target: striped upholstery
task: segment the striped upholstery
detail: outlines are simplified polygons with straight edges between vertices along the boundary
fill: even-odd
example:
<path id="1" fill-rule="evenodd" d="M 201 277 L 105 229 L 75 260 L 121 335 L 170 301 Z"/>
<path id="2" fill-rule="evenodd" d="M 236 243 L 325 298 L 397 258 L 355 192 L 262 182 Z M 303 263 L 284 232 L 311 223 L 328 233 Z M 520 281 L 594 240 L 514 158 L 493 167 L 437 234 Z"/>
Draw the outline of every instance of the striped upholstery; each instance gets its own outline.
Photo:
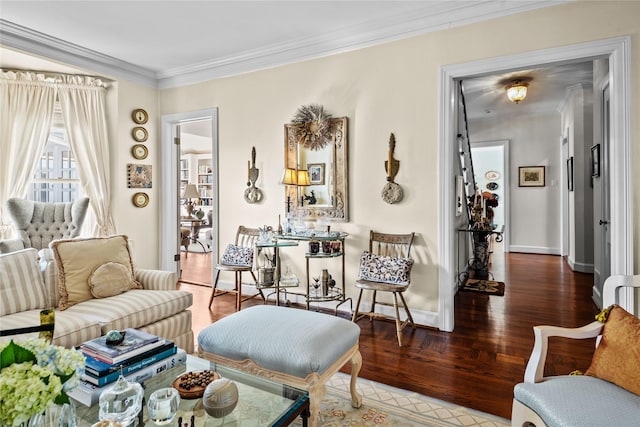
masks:
<path id="1" fill-rule="evenodd" d="M 43 277 L 48 300 L 47 307 L 58 307 L 60 296 L 57 281 L 58 275 L 58 271 L 52 250 L 48 248 L 45 248 L 38 251 L 41 272 Z"/>
<path id="2" fill-rule="evenodd" d="M 120 330 L 126 328 L 139 328 L 172 316 L 186 309 L 192 305 L 192 293 L 185 291 L 164 291 L 132 290 L 125 293 L 102 299 L 92 299 L 73 306 L 65 310 L 80 317 L 98 322 L 101 324 L 103 334 L 114 329 Z"/>
<path id="3" fill-rule="evenodd" d="M 96 338 L 102 335 L 99 323 L 64 311 L 55 310 L 55 325 L 53 343 L 68 348 L 79 345 L 88 340 Z M 40 324 L 40 310 L 30 310 L 3 316 L 0 320 L 3 329 L 11 329 L 30 325 L 34 326 Z M 1 341 L 17 340 L 21 340 L 38 337 L 38 333 L 10 336 L 0 338 Z"/>
<path id="4" fill-rule="evenodd" d="M 38 266 L 37 259 L 37 250 L 32 248 L 19 251 L 0 255 L 0 315 L 5 315 L 35 309 L 43 309 L 49 307 L 47 299 L 45 295 L 43 279 Z M 9 329 L 3 322 L 2 328 Z M 39 320 L 34 325 L 39 324 Z"/>
<path id="5" fill-rule="evenodd" d="M 173 340 L 178 347 L 182 348 L 189 353 L 193 352 L 194 343 L 193 332 L 191 329 L 192 320 L 191 311 L 185 310 L 177 314 L 149 325 L 138 328 L 141 330 L 165 338 Z M 188 342 L 184 342 L 186 337 Z M 176 342 L 179 340 L 181 341 L 180 343 Z"/>
<path id="6" fill-rule="evenodd" d="M 151 290 L 176 290 L 178 277 L 176 273 L 167 271 L 156 270 L 134 269 L 135 279 L 142 285 L 144 289 Z"/>

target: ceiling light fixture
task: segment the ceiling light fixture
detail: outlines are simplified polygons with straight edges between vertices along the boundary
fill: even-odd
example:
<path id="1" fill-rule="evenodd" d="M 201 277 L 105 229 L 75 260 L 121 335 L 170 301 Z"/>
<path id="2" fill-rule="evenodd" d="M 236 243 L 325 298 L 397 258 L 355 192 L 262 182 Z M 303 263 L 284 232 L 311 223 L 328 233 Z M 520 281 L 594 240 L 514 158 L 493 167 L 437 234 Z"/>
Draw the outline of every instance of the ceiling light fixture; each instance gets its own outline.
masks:
<path id="1" fill-rule="evenodd" d="M 521 81 L 516 81 L 506 87 L 507 95 L 509 100 L 517 104 L 521 101 L 524 100 L 527 94 L 527 91 L 529 84 Z"/>

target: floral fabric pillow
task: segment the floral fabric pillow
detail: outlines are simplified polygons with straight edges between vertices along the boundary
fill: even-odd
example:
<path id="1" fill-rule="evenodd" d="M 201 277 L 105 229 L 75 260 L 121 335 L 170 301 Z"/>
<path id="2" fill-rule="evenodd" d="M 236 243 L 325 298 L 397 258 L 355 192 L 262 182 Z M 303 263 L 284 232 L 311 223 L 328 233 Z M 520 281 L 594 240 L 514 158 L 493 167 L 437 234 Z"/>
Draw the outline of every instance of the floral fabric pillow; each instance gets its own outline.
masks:
<path id="1" fill-rule="evenodd" d="M 359 278 L 364 280 L 394 284 L 408 284 L 410 279 L 410 274 L 413 263 L 413 259 L 405 258 L 383 256 L 379 256 L 366 251 L 364 251 L 360 259 Z"/>
<path id="2" fill-rule="evenodd" d="M 226 248 L 222 256 L 221 264 L 241 266 L 251 266 L 253 263 L 253 248 L 247 248 L 229 244 Z"/>

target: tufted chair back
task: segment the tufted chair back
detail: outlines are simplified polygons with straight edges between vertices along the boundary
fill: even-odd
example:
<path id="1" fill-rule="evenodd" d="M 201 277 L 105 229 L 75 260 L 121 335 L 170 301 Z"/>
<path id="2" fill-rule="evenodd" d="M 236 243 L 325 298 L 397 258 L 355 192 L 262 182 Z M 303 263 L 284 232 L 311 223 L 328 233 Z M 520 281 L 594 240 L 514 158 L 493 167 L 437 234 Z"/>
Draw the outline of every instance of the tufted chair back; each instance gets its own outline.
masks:
<path id="1" fill-rule="evenodd" d="M 47 247 L 51 241 L 64 238 L 73 238 L 79 235 L 88 207 L 89 199 L 85 197 L 73 202 L 59 203 L 45 203 L 16 198 L 7 199 L 7 212 L 13 224 L 17 238 L 21 240 L 25 248 L 35 248 L 39 250 Z"/>

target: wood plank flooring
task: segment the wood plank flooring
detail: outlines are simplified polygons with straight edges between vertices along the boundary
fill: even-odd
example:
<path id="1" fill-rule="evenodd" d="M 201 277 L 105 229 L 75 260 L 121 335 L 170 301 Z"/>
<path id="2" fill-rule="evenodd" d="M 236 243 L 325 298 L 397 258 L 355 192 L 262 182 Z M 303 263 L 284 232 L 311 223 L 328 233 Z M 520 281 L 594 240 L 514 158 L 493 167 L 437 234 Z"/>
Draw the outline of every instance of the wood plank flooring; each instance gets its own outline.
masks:
<path id="1" fill-rule="evenodd" d="M 510 419 L 514 384 L 522 381 L 526 364 L 533 346 L 532 326 L 542 324 L 575 327 L 591 322 L 598 309 L 591 300 L 592 275 L 573 272 L 562 257 L 513 253 L 503 254 L 498 250 L 493 255 L 491 271 L 496 279 L 506 282 L 505 297 L 479 295 L 469 292 L 459 292 L 455 298 L 455 332 L 448 333 L 425 327 L 404 329 L 404 347 L 397 347 L 394 323 L 378 320 L 371 322 L 365 319 L 359 322 L 361 329 L 360 347 L 363 359 L 362 377 Z M 207 306 L 210 295 L 210 260 L 204 258 L 211 255 L 190 253 L 186 259 L 183 254 L 183 279 L 208 286 L 181 283 L 180 288 L 194 292 L 193 327 L 195 335 L 212 322 L 234 312 L 234 296 L 226 295 L 216 298 L 210 311 Z M 578 369 L 585 370 L 589 365 L 594 346 L 594 340 L 578 341 L 552 338 L 550 345 L 552 350 L 547 361 L 547 374 L 563 374 Z M 244 303 L 243 307 L 261 303 L 258 299 Z"/>

